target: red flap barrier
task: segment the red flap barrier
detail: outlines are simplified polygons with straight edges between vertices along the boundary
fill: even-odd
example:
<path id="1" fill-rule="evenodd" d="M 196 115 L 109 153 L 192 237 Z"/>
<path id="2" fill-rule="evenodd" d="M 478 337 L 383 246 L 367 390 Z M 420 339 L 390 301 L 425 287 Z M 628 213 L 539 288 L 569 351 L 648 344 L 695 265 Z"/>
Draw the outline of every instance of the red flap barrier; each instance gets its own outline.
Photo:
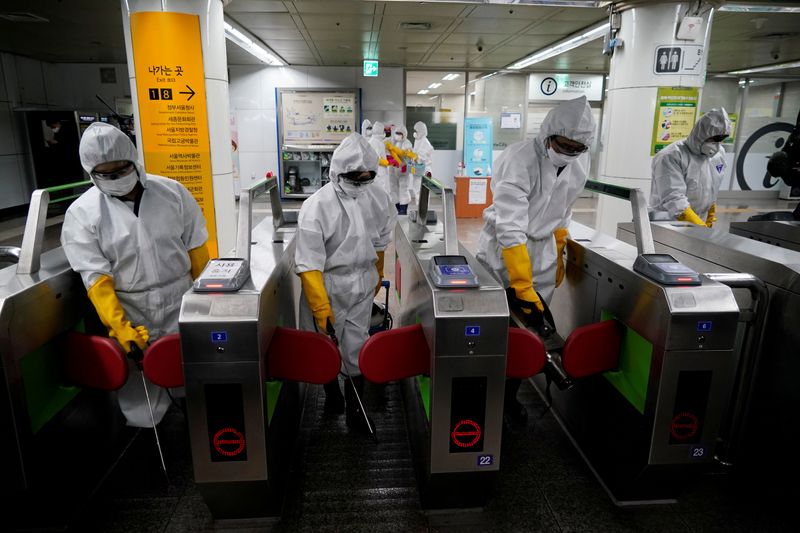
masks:
<path id="1" fill-rule="evenodd" d="M 338 349 L 330 338 L 320 333 L 299 330 L 280 327 L 276 327 L 267 351 L 268 373 L 271 378 L 316 384 L 324 384 L 336 379 L 340 369 L 341 361 Z"/>
<path id="2" fill-rule="evenodd" d="M 81 386 L 94 388 L 109 391 L 117 390 L 124 385 L 128 377 L 128 366 L 125 355 L 117 342 L 110 338 L 97 336 L 76 332 L 68 332 L 65 337 L 64 375 L 69 382 Z"/>
<path id="3" fill-rule="evenodd" d="M 151 382 L 161 387 L 170 388 L 180 387 L 184 385 L 184 378 L 182 366 L 182 357 L 180 335 L 175 333 L 160 338 L 151 344 L 145 351 L 143 359 L 143 373 Z"/>
<path id="4" fill-rule="evenodd" d="M 359 366 L 364 377 L 373 383 L 385 383 L 419 375 L 430 374 L 430 351 L 421 324 L 408 326 L 379 332 L 371 336 L 365 343 L 360 351 L 359 358 Z"/>
<path id="5" fill-rule="evenodd" d="M 618 322 L 612 319 L 576 328 L 565 341 L 561 356 L 563 368 L 567 375 L 572 378 L 579 378 L 603 372 L 617 368 L 624 327 Z"/>
<path id="6" fill-rule="evenodd" d="M 509 328 L 508 341 L 507 362 L 506 377 L 525 379 L 537 374 L 544 368 L 546 361 L 546 354 L 544 345 L 539 337 L 525 329 L 519 328 Z"/>

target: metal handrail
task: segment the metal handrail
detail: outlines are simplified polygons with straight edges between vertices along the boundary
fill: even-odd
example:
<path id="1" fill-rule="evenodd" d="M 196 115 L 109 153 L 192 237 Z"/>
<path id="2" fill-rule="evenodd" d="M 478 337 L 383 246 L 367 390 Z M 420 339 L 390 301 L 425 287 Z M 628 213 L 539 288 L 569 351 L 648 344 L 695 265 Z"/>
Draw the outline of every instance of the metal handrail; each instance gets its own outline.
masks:
<path id="1" fill-rule="evenodd" d="M 74 188 L 93 184 L 90 180 L 85 180 L 83 181 L 49 187 L 44 189 L 49 193 L 51 193 Z M 53 204 L 63 202 L 80 197 L 83 193 L 79 193 L 75 194 L 50 200 L 48 204 Z"/>
<path id="2" fill-rule="evenodd" d="M 639 254 L 654 254 L 655 250 L 651 227 L 647 210 L 647 202 L 643 191 L 638 188 L 630 188 L 589 179 L 584 186 L 585 189 L 602 194 L 631 202 L 637 250 Z"/>

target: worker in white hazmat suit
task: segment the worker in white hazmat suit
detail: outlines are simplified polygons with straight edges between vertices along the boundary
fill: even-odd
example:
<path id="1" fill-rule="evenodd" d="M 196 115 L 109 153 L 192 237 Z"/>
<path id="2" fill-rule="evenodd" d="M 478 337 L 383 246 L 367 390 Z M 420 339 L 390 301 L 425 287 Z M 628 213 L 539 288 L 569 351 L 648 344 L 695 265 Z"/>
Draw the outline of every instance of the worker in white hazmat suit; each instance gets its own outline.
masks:
<path id="1" fill-rule="evenodd" d="M 498 277 L 507 288 L 513 289 L 512 304 L 518 305 L 527 313 L 542 313 L 544 309 L 541 299 L 549 302 L 555 289 L 563 280 L 565 268 L 563 255 L 573 206 L 584 186 L 588 174 L 590 159 L 588 149 L 594 137 L 595 123 L 585 96 L 559 104 L 546 115 L 537 138 L 516 143 L 506 148 L 497 159 L 491 184 L 494 203 L 483 212 L 484 226 L 479 237 L 477 259 Z M 519 380 L 507 380 L 505 405 L 506 416 L 515 425 L 527 421 L 527 412 L 516 398 Z"/>
<path id="2" fill-rule="evenodd" d="M 339 342 L 344 372 L 353 377 L 352 382 L 359 394 L 363 391 L 364 380 L 359 371 L 358 354 L 368 335 L 373 298 L 383 276 L 384 250 L 390 239 L 396 216 L 386 192 L 373 183 L 378 167 L 377 154 L 360 134 L 351 134 L 336 148 L 331 159 L 330 182 L 304 201 L 299 213 L 295 255 L 296 273 L 301 277 L 302 289 L 300 320 L 302 329 L 327 332 L 332 325 Z M 346 421 L 351 430 L 368 431 L 352 387 L 346 379 L 344 403 L 338 380 L 325 385 L 327 413 L 340 413 L 346 409 Z"/>
<path id="3" fill-rule="evenodd" d="M 391 138 L 389 141 L 393 147 L 398 150 L 394 154 L 390 146 L 388 151 L 394 162 L 389 168 L 390 193 L 393 204 L 395 203 L 398 214 L 403 215 L 407 214 L 407 208 L 410 200 L 409 191 L 410 162 L 407 153 L 412 152 L 413 146 L 407 138 L 407 128 L 403 125 L 399 125 L 393 129 Z"/>
<path id="4" fill-rule="evenodd" d="M 417 164 L 413 176 L 410 180 L 410 197 L 412 205 L 418 204 L 418 196 L 421 184 L 421 179 L 423 174 L 428 177 L 432 176 L 434 148 L 427 138 L 427 125 L 420 121 L 415 123 L 414 128 L 414 139 L 413 151 L 417 156 Z"/>
<path id="5" fill-rule="evenodd" d="M 365 137 L 378 156 L 378 168 L 375 181 L 375 185 L 380 187 L 390 195 L 389 178 L 389 165 L 387 157 L 387 151 L 385 143 L 384 124 L 377 120 L 373 125 L 371 135 Z"/>
<path id="6" fill-rule="evenodd" d="M 731 134 L 731 122 L 725 110 L 715 108 L 703 115 L 695 125 L 687 138 L 671 144 L 656 154 L 652 161 L 652 180 L 649 211 L 651 220 L 680 220 L 711 227 L 716 220 L 716 200 L 726 168 L 725 151 L 720 143 Z"/>
<path id="7" fill-rule="evenodd" d="M 372 124 L 368 119 L 364 119 L 362 122 L 361 131 L 362 136 L 368 138 L 371 136 L 372 128 Z"/>
<path id="8" fill-rule="evenodd" d="M 208 236 L 200 207 L 185 187 L 172 179 L 146 173 L 137 160 L 136 149 L 128 137 L 114 126 L 97 122 L 86 129 L 80 141 L 79 154 L 81 163 L 95 185 L 74 201 L 66 212 L 62 228 L 61 243 L 71 266 L 81 277 L 101 321 L 126 352 L 145 349 L 148 342 L 178 331 L 179 311 L 182 297 L 205 266 L 209 257 L 206 245 Z M 119 403 L 129 425 L 139 427 L 152 426 L 141 375 L 131 361 L 131 373 L 126 384 L 118 392 Z M 148 382 L 148 389 L 156 423 L 160 421 L 170 404 L 167 392 Z"/>

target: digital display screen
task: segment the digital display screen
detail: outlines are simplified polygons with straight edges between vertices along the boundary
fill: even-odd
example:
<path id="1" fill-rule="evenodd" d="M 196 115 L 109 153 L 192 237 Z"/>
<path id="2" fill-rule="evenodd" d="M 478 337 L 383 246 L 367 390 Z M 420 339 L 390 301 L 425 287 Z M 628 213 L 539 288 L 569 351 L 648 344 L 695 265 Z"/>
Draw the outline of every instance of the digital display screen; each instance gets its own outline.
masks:
<path id="1" fill-rule="evenodd" d="M 449 449 L 450 453 L 478 452 L 483 451 L 484 437 L 484 428 L 486 405 L 487 377 L 458 377 L 452 379 L 450 425 L 450 442 Z"/>
<path id="2" fill-rule="evenodd" d="M 688 370 L 679 372 L 669 440 L 670 445 L 685 444 L 695 444 L 701 440 L 705 415 L 709 397 L 712 374 L 711 370 Z"/>
<path id="3" fill-rule="evenodd" d="M 643 254 L 643 256 L 648 262 L 653 263 L 674 263 L 678 262 L 671 256 L 666 254 Z"/>
<path id="4" fill-rule="evenodd" d="M 235 383 L 225 384 L 205 384 L 204 388 L 206 407 L 206 414 L 211 462 L 247 461 L 246 434 L 244 424 L 243 393 L 241 384 Z"/>
<path id="5" fill-rule="evenodd" d="M 463 256 L 436 256 L 433 258 L 436 265 L 468 265 L 466 258 Z"/>

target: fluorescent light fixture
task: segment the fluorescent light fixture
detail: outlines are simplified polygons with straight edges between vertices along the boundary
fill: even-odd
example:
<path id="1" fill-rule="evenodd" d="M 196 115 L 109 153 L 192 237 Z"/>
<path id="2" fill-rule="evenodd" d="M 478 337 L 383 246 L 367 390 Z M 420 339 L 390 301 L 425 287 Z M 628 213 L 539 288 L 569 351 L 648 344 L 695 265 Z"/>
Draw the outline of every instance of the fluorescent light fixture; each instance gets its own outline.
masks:
<path id="1" fill-rule="evenodd" d="M 481 80 L 487 79 L 494 76 L 498 74 L 497 72 L 492 72 L 492 73 L 485 75 L 479 78 Z"/>
<path id="2" fill-rule="evenodd" d="M 753 4 L 745 2 L 728 2 L 725 4 L 720 6 L 717 10 L 724 12 L 764 13 L 800 13 L 800 7 L 788 7 L 771 5 Z"/>
<path id="3" fill-rule="evenodd" d="M 470 96 L 474 96 L 476 95 L 476 91 L 471 92 L 469 94 Z"/>
<path id="4" fill-rule="evenodd" d="M 424 95 L 429 93 L 430 91 L 427 89 L 422 89 L 418 91 L 417 94 Z"/>
<path id="5" fill-rule="evenodd" d="M 287 64 L 281 59 L 261 41 L 226 16 L 224 23 L 224 33 L 226 38 L 252 55 L 262 62 L 275 67 Z"/>
<path id="6" fill-rule="evenodd" d="M 564 7 L 576 7 L 593 8 L 602 7 L 609 3 L 607 0 L 427 0 L 426 3 L 448 3 L 471 4 L 513 4 L 535 6 Z M 418 3 L 418 0 L 384 0 L 388 2 L 411 2 Z"/>
<path id="7" fill-rule="evenodd" d="M 584 30 L 580 33 L 552 45 L 514 63 L 507 68 L 515 70 L 522 69 L 578 47 L 601 37 L 608 32 L 610 27 L 608 22 L 604 22 Z"/>
<path id="8" fill-rule="evenodd" d="M 459 74 L 451 73 L 446 75 L 441 79 L 444 81 L 450 81 L 455 79 L 459 77 Z"/>
<path id="9" fill-rule="evenodd" d="M 428 87 L 428 89 L 434 89 L 438 88 L 442 86 L 442 83 L 435 82 L 435 83 L 430 84 Z"/>
<path id="10" fill-rule="evenodd" d="M 759 73 L 792 68 L 800 67 L 800 61 L 793 61 L 791 62 L 781 63 L 746 69 L 727 72 L 726 74 L 735 75 L 741 75 Z"/>
<path id="11" fill-rule="evenodd" d="M 434 100 L 439 98 L 439 97 L 437 94 L 436 96 L 430 97 L 429 100 Z"/>

